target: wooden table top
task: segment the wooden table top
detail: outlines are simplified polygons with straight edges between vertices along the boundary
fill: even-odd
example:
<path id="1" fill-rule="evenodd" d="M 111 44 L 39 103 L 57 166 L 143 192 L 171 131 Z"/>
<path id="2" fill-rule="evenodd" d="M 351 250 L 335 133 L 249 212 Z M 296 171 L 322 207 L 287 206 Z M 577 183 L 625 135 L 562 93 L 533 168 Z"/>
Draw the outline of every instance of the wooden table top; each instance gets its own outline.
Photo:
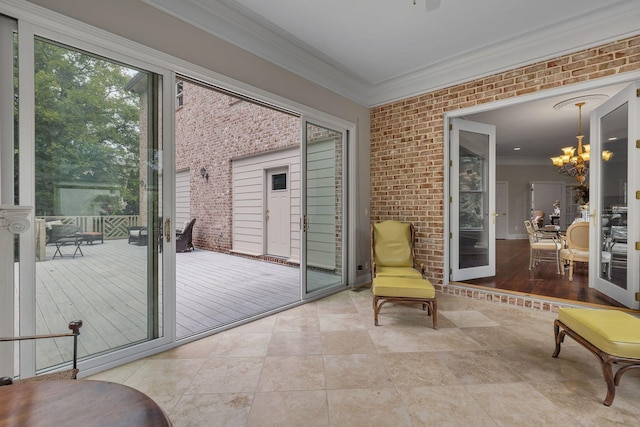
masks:
<path id="1" fill-rule="evenodd" d="M 86 380 L 55 380 L 16 384 L 0 387 L 0 427 L 12 427 L 16 426 L 35 427 L 63 426 L 68 427 L 93 427 L 142 426 L 159 427 L 172 425 L 170 421 L 160 406 L 142 392 L 120 384 L 102 381 Z"/>

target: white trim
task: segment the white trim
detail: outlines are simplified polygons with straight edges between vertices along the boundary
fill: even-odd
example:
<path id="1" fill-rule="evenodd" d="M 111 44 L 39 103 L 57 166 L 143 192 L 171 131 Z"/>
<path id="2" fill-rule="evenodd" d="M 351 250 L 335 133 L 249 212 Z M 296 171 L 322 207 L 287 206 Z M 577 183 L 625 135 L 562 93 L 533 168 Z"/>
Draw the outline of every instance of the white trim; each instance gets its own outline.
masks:
<path id="1" fill-rule="evenodd" d="M 223 2 L 205 2 L 201 0 L 141 0 L 143 2 L 220 38 L 238 47 L 322 86 L 370 107 L 433 91 L 459 83 L 578 51 L 635 35 L 639 33 L 640 9 L 637 2 L 631 1 L 603 8 L 594 13 L 551 25 L 502 42 L 465 52 L 419 69 L 378 82 L 368 82 L 335 61 L 302 42 L 294 41 L 280 30 L 259 17 L 251 20 L 247 15 L 247 11 Z"/>

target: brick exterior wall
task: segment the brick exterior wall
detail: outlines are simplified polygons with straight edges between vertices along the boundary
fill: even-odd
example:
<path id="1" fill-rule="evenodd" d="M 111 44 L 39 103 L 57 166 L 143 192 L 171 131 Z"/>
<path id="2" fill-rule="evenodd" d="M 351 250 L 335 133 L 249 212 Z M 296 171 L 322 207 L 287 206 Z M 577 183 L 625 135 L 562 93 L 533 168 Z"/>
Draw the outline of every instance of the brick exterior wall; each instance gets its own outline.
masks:
<path id="1" fill-rule="evenodd" d="M 372 108 L 371 117 L 371 221 L 375 222 L 390 219 L 413 222 L 416 227 L 417 242 L 416 247 L 418 259 L 426 265 L 428 278 L 436 285 L 442 286 L 444 259 L 444 151 L 443 113 L 469 107 L 622 73 L 640 70 L 640 35 L 497 74 Z"/>
<path id="2" fill-rule="evenodd" d="M 193 242 L 196 247 L 228 253 L 232 248 L 231 228 L 232 224 L 232 159 L 287 147 L 299 146 L 300 132 L 300 118 L 214 91 L 209 88 L 183 81 L 183 105 L 177 109 L 175 126 L 176 142 L 176 171 L 190 169 L 191 208 L 190 216 L 197 219 L 193 232 Z M 204 179 L 199 172 L 203 166 L 210 178 Z"/>

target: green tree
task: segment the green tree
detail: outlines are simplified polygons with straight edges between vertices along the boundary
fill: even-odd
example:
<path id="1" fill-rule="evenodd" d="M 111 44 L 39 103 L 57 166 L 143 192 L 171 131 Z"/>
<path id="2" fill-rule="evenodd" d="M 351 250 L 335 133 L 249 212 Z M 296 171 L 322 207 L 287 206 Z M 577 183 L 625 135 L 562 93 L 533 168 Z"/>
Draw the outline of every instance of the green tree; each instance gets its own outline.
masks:
<path id="1" fill-rule="evenodd" d="M 138 204 L 140 116 L 139 96 L 126 90 L 126 86 L 136 71 L 111 61 L 38 39 L 35 44 L 35 156 L 36 178 L 36 215 L 58 215 L 56 190 L 61 187 L 108 192 L 121 201 L 111 208 L 113 214 L 129 211 Z M 79 215 L 86 212 L 73 212 Z"/>

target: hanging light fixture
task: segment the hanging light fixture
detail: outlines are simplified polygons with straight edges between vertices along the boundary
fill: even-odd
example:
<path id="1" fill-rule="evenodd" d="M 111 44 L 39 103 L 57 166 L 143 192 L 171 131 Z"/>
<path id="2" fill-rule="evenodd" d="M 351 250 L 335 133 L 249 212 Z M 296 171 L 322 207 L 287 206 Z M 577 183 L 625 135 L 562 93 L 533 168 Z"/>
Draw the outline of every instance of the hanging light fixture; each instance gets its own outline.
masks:
<path id="1" fill-rule="evenodd" d="M 582 107 L 586 104 L 585 100 L 581 99 L 573 104 L 578 107 L 579 115 L 577 141 L 577 149 L 572 146 L 565 147 L 561 149 L 563 154 L 559 156 L 550 158 L 557 173 L 568 176 L 573 177 L 578 181 L 580 185 L 583 185 L 588 175 L 590 158 L 590 144 L 583 144 L 583 140 L 584 136 L 582 132 Z M 610 151 L 604 150 L 601 157 L 606 161 L 610 160 L 613 155 Z M 569 101 L 576 101 L 574 100 L 568 100 L 556 105 L 554 108 L 559 109 L 567 105 Z"/>

